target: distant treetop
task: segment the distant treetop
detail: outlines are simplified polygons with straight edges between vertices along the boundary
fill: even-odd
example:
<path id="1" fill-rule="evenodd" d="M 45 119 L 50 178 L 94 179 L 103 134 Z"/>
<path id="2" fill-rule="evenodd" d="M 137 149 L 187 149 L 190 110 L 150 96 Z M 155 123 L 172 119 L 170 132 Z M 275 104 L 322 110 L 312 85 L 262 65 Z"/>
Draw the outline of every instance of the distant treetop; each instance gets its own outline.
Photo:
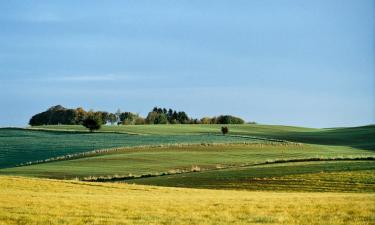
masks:
<path id="1" fill-rule="evenodd" d="M 86 111 L 81 107 L 74 109 L 68 109 L 60 105 L 56 105 L 51 107 L 45 111 L 32 116 L 29 122 L 30 126 L 47 125 L 56 125 L 60 124 L 69 125 L 83 125 L 85 120 L 91 115 L 98 119 L 98 124 L 106 124 L 131 125 L 154 124 L 243 124 L 246 122 L 242 119 L 231 115 L 222 115 L 215 117 L 204 117 L 200 119 L 196 119 L 189 117 L 187 113 L 183 111 L 178 111 L 170 109 L 154 107 L 148 114 L 145 119 L 138 114 L 130 112 L 122 112 L 118 110 L 114 113 L 103 111 Z"/>

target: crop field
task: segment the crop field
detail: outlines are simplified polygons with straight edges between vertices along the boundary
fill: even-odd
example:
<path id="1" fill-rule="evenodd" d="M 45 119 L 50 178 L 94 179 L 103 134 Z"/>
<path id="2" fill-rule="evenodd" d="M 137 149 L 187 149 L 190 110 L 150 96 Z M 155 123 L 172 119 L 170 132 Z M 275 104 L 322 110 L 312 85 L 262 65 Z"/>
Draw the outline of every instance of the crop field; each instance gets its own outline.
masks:
<path id="1" fill-rule="evenodd" d="M 243 125 L 228 125 L 231 134 L 252 136 L 269 138 L 273 138 L 304 143 L 330 145 L 345 146 L 349 146 L 362 149 L 375 150 L 375 125 L 347 128 L 334 128 L 320 129 L 286 126 L 266 125 L 247 124 Z M 133 134 L 161 134 L 170 135 L 205 134 L 219 134 L 221 125 L 215 124 L 211 124 L 207 125 L 137 125 L 115 126 L 106 126 L 101 130 L 104 132 L 121 132 Z M 33 129 L 52 130 L 81 131 L 88 131 L 81 126 L 70 126 L 56 125 L 54 126 L 45 126 L 33 127 Z"/>
<path id="2" fill-rule="evenodd" d="M 76 181 L 64 181 L 14 177 L 0 176 L 0 224 L 7 224 L 283 224 L 287 225 L 296 224 L 355 225 L 374 224 L 375 203 L 375 195 L 364 193 L 298 193 L 221 190 L 214 190 L 174 188 L 120 184 L 96 183 L 91 183 Z"/>
<path id="3" fill-rule="evenodd" d="M 74 132 L 65 132 L 37 131 L 21 129 L 0 129 L 0 168 L 11 167 L 25 162 L 41 160 L 59 156 L 101 149 L 120 147 L 128 147 L 154 145 L 183 144 L 218 143 L 250 143 L 254 142 L 261 143 L 265 141 L 255 139 L 239 137 L 216 135 L 150 135 L 146 136 L 109 133 L 100 133 Z"/>
<path id="4" fill-rule="evenodd" d="M 170 124 L 168 125 L 122 125 L 104 126 L 101 130 L 101 132 L 117 132 L 135 134 L 142 134 L 146 135 L 155 134 L 163 134 L 167 135 L 178 134 L 195 134 L 214 133 L 219 134 L 222 125 L 216 124 L 206 124 L 202 125 L 196 124 L 192 125 L 186 124 Z M 242 125 L 229 124 L 227 125 L 230 129 L 231 133 L 236 134 L 271 134 L 294 132 L 298 132 L 319 131 L 319 129 L 308 128 L 300 127 L 282 126 L 266 125 L 257 125 L 253 124 L 249 125 L 244 124 Z M 82 126 L 76 125 L 45 125 L 43 126 L 37 126 L 31 127 L 28 129 L 39 130 L 46 130 L 79 131 L 88 132 L 87 129 Z"/>
<path id="5" fill-rule="evenodd" d="M 158 125 L 136 126 L 105 126 L 99 132 L 91 133 L 78 126 L 43 126 L 30 129 L 0 129 L 0 224 L 222 224 L 375 224 L 375 126 L 348 128 L 315 129 L 298 127 L 259 125 L 229 125 L 230 135 L 219 135 L 221 125 Z"/>
<path id="6" fill-rule="evenodd" d="M 262 190 L 303 191 L 331 191 L 335 192 L 339 191 L 350 192 L 375 192 L 375 163 L 372 161 L 330 161 L 328 162 L 309 162 L 279 163 L 218 170 L 204 171 L 197 173 L 190 173 L 135 179 L 130 180 L 125 182 L 137 184 L 142 184 L 181 187 L 220 189 Z"/>
<path id="7" fill-rule="evenodd" d="M 129 149 L 119 149 L 111 153 L 95 154 L 89 157 L 84 157 L 71 160 L 65 160 L 20 167 L 7 168 L 0 170 L 0 174 L 6 174 L 32 176 L 52 178 L 82 178 L 92 176 L 115 176 L 113 175 L 125 176 L 130 174 L 138 176 L 144 174 L 152 174 L 180 170 L 188 170 L 195 166 L 202 170 L 205 170 L 228 167 L 234 167 L 244 165 L 252 165 L 270 160 L 281 159 L 285 160 L 292 159 L 326 158 L 359 157 L 370 157 L 375 155 L 372 151 L 360 150 L 354 150 L 350 148 L 326 148 L 314 145 L 304 145 L 269 143 L 264 143 L 262 144 L 249 144 L 245 145 L 241 144 L 214 145 L 206 146 L 201 145 L 161 147 Z"/>

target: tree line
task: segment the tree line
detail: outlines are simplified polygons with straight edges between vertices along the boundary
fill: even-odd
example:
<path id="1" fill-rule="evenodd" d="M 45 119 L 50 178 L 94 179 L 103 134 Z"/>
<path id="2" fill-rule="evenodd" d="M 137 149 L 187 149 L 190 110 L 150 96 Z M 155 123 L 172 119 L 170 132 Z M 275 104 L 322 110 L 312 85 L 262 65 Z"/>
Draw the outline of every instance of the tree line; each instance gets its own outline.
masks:
<path id="1" fill-rule="evenodd" d="M 189 117 L 185 111 L 178 111 L 171 109 L 161 108 L 155 107 L 149 112 L 145 118 L 136 113 L 128 112 L 122 112 L 118 110 L 114 113 L 103 111 L 94 111 L 92 110 L 86 111 L 81 107 L 74 109 L 68 109 L 60 105 L 55 106 L 51 107 L 45 111 L 32 116 L 29 122 L 30 126 L 47 125 L 56 125 L 60 124 L 65 125 L 83 125 L 93 120 L 100 124 L 134 125 L 153 124 L 242 124 L 246 122 L 241 118 L 229 115 L 222 115 L 215 117 L 205 117 L 198 119 Z"/>

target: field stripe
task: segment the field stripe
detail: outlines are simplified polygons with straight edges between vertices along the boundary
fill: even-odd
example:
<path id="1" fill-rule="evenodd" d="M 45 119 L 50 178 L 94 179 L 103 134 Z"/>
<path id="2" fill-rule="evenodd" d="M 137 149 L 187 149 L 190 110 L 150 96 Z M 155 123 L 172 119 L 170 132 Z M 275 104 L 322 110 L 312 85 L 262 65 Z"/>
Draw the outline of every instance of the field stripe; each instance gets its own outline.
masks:
<path id="1" fill-rule="evenodd" d="M 174 172 L 166 171 L 168 172 L 154 173 L 144 174 L 136 176 L 137 175 L 117 176 L 108 176 L 94 177 L 92 176 L 80 179 L 84 181 L 95 182 L 111 182 L 129 180 L 154 177 L 159 177 L 169 175 L 173 175 L 189 173 L 195 173 L 211 171 L 223 170 L 230 169 L 254 167 L 259 166 L 273 164 L 293 163 L 302 162 L 317 162 L 340 161 L 375 161 L 375 157 L 356 157 L 352 158 L 346 157 L 341 157 L 339 158 L 306 158 L 302 159 L 276 160 L 268 161 L 260 163 L 245 164 L 229 166 L 229 165 L 218 168 L 204 169 L 196 169 L 192 168 L 191 170 L 177 170 Z"/>

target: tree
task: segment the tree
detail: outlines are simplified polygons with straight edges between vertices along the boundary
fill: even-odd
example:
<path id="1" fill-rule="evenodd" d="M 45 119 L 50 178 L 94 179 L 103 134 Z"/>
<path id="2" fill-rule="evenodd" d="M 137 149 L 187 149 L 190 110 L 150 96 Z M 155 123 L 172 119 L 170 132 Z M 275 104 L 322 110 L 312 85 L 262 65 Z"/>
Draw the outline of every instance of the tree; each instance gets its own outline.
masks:
<path id="1" fill-rule="evenodd" d="M 183 111 L 179 112 L 177 114 L 177 119 L 181 124 L 185 124 L 189 123 L 190 120 L 187 114 Z"/>
<path id="2" fill-rule="evenodd" d="M 77 114 L 75 110 L 71 109 L 67 109 L 60 105 L 56 105 L 56 106 L 51 107 L 47 110 L 41 113 L 39 113 L 35 115 L 30 119 L 29 123 L 31 126 L 42 125 L 46 125 L 67 124 L 76 124 L 76 120 Z"/>
<path id="3" fill-rule="evenodd" d="M 146 123 L 149 124 L 155 124 L 155 120 L 157 115 L 158 115 L 157 111 L 151 111 L 153 112 L 149 112 L 146 118 Z"/>
<path id="4" fill-rule="evenodd" d="M 219 124 L 244 124 L 244 120 L 238 117 L 233 116 L 229 115 L 221 115 L 217 117 L 217 119 L 216 123 Z"/>
<path id="5" fill-rule="evenodd" d="M 205 117 L 201 118 L 201 123 L 204 124 L 210 124 L 211 120 L 212 119 L 208 117 Z"/>
<path id="6" fill-rule="evenodd" d="M 167 124 L 168 122 L 168 120 L 166 114 L 162 113 L 158 113 L 156 117 L 155 118 L 154 124 Z"/>
<path id="7" fill-rule="evenodd" d="M 92 115 L 86 116 L 88 117 L 83 120 L 83 126 L 87 128 L 92 132 L 95 130 L 99 130 L 101 127 L 102 123 L 101 118 L 94 114 L 90 114 Z"/>
<path id="8" fill-rule="evenodd" d="M 221 131 L 223 135 L 226 135 L 229 131 L 228 127 L 224 126 L 222 128 L 221 126 Z"/>
<path id="9" fill-rule="evenodd" d="M 80 124 L 82 125 L 87 113 L 82 107 L 80 107 L 75 110 L 76 112 L 75 124 Z"/>
<path id="10" fill-rule="evenodd" d="M 141 117 L 137 117 L 139 118 L 136 118 L 135 123 L 135 125 L 142 125 L 146 123 L 145 119 Z"/>
<path id="11" fill-rule="evenodd" d="M 102 113 L 102 120 L 105 125 L 107 122 L 109 122 L 109 114 L 111 113 L 104 111 Z"/>
<path id="12" fill-rule="evenodd" d="M 149 112 L 147 117 L 146 119 L 146 123 L 149 124 L 167 124 L 168 122 L 167 115 L 163 113 L 159 113 L 158 111 L 151 111 L 153 112 Z"/>
<path id="13" fill-rule="evenodd" d="M 29 122 L 29 125 L 34 126 L 44 125 L 48 124 L 49 114 L 47 111 L 45 112 L 39 113 L 33 116 L 32 117 Z"/>
<path id="14" fill-rule="evenodd" d="M 171 109 L 169 109 L 167 113 L 167 116 L 169 123 L 172 123 L 173 117 L 173 110 Z"/>
<path id="15" fill-rule="evenodd" d="M 172 121 L 176 122 L 174 123 L 177 124 L 178 122 L 178 115 L 176 111 L 173 111 L 172 117 Z"/>
<path id="16" fill-rule="evenodd" d="M 217 124 L 217 117 L 212 117 L 210 121 L 210 124 Z"/>
<path id="17" fill-rule="evenodd" d="M 77 114 L 77 112 L 73 109 L 68 109 L 64 111 L 64 115 L 63 124 L 73 125 L 77 123 L 75 121 Z"/>
<path id="18" fill-rule="evenodd" d="M 120 120 L 123 125 L 131 125 L 135 124 L 135 121 L 138 116 L 139 115 L 129 112 L 124 112 L 120 114 Z"/>
<path id="19" fill-rule="evenodd" d="M 200 120 L 196 118 L 197 119 L 191 119 L 191 124 L 199 124 L 202 122 Z"/>
<path id="20" fill-rule="evenodd" d="M 116 124 L 117 119 L 116 115 L 112 113 L 109 113 L 108 116 L 108 122 L 112 124 L 112 126 L 115 122 Z"/>

